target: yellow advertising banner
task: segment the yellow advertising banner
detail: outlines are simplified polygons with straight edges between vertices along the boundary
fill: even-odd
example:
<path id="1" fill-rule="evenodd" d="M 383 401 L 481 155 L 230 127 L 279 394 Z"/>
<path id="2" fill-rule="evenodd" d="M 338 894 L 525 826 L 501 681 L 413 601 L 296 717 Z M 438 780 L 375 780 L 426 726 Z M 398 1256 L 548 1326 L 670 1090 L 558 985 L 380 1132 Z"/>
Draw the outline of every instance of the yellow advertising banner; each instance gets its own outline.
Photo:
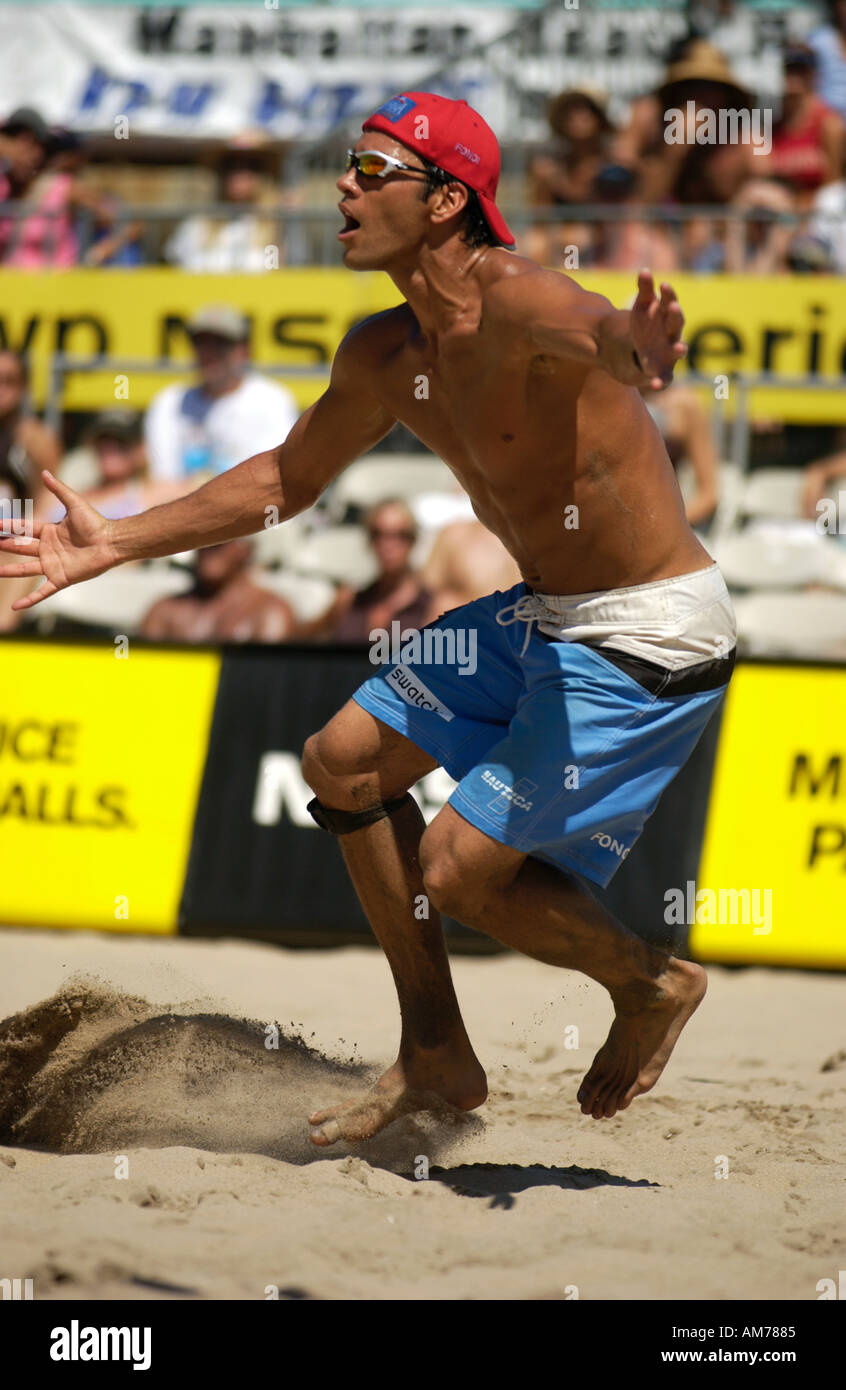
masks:
<path id="1" fill-rule="evenodd" d="M 123 648 L 118 638 L 114 649 L 3 640 L 0 647 L 0 920 L 3 924 L 98 928 L 119 932 L 175 932 L 221 659 L 217 653 Z"/>
<path id="2" fill-rule="evenodd" d="M 690 947 L 697 959 L 835 968 L 846 967 L 846 668 L 782 667 L 743 665 L 738 669 L 729 688 L 720 735 L 698 882 L 686 888 L 683 919 L 691 924 Z"/>
<path id="3" fill-rule="evenodd" d="M 59 350 L 89 359 L 104 355 L 119 361 L 104 371 L 77 373 L 66 379 L 62 400 L 67 410 L 97 410 L 124 405 L 143 408 L 170 376 L 120 368 L 119 362 L 169 357 L 188 363 L 190 355 L 182 324 L 200 306 L 225 303 L 237 306 L 252 319 L 252 349 L 256 365 L 311 368 L 311 375 L 284 378 L 303 409 L 322 392 L 328 365 L 341 338 L 353 322 L 402 301 L 388 276 L 377 272 L 356 273 L 340 268 L 286 268 L 260 275 L 192 275 L 167 268 L 124 270 L 70 270 L 49 273 L 0 271 L 0 344 L 26 352 L 33 365 L 34 401 L 43 406 L 51 357 Z M 733 372 L 772 373 L 780 377 L 813 375 L 843 388 L 830 391 L 763 389 L 752 396 L 753 416 L 766 418 L 842 422 L 846 417 L 846 278 L 809 276 L 762 277 L 679 274 L 672 279 L 685 313 L 690 368 L 712 378 Z M 636 292 L 633 273 L 596 271 L 575 274 L 583 287 L 603 293 L 617 306 L 627 307 Z M 726 406 L 732 412 L 731 391 Z"/>

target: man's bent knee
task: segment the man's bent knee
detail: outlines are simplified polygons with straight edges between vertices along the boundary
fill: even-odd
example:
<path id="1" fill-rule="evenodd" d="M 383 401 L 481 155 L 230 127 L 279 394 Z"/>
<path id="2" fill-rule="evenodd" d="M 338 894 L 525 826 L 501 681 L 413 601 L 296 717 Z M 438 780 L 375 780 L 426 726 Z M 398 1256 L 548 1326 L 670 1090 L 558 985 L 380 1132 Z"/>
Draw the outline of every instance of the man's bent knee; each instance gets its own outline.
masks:
<path id="1" fill-rule="evenodd" d="M 361 811 L 402 797 L 422 776 L 436 765 L 435 761 L 411 742 L 350 701 L 325 727 L 306 741 L 302 762 L 303 777 L 324 806 L 345 810 Z"/>
<path id="2" fill-rule="evenodd" d="M 326 805 L 341 809 L 356 810 L 365 805 L 378 803 L 380 799 L 378 775 L 376 769 L 369 770 L 360 766 L 360 758 L 351 750 L 333 737 L 330 724 L 306 740 L 302 758 L 302 775 L 319 800 Z"/>
<path id="3" fill-rule="evenodd" d="M 525 857 L 522 853 L 500 845 L 462 820 L 450 807 L 446 805 L 423 834 L 420 846 L 420 860 L 425 890 L 430 901 L 439 911 L 479 930 L 485 931 L 485 911 L 492 898 L 511 883 Z"/>
<path id="4" fill-rule="evenodd" d="M 489 885 L 474 866 L 453 852 L 441 837 L 433 844 L 433 837 L 428 829 L 421 838 L 420 857 L 424 890 L 431 904 L 440 912 L 473 926 L 473 919 L 482 913 L 489 891 Z"/>

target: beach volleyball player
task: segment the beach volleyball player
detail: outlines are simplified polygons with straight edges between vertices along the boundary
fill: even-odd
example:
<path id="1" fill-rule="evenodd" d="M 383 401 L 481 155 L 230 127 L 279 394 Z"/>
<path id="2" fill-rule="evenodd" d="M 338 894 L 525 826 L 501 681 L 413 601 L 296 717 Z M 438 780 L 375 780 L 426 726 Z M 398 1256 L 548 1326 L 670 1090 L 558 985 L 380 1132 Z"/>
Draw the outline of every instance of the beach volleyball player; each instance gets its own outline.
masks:
<path id="1" fill-rule="evenodd" d="M 358 894 L 394 974 L 403 1023 L 398 1059 L 367 1095 L 310 1117 L 315 1145 L 369 1137 L 403 1113 L 449 1104 L 470 1111 L 486 1099 L 486 1080 L 458 1011 L 437 909 L 543 962 L 583 972 L 607 988 L 616 1013 L 609 1034 L 577 1091 L 582 1112 L 597 1118 L 612 1116 L 654 1085 L 707 983 L 701 966 L 668 955 L 631 934 L 599 905 L 588 885 L 607 884 L 722 698 L 734 661 L 735 631 L 731 605 L 720 574 L 688 526 L 668 454 L 636 388 L 667 384 L 682 354 L 682 315 L 673 290 L 642 272 L 630 312 L 509 251 L 514 239 L 495 204 L 500 152 L 491 130 L 466 103 L 413 91 L 395 96 L 367 120 L 340 180 L 344 265 L 389 274 L 405 302 L 352 328 L 337 351 L 327 389 L 275 450 L 257 454 L 187 497 L 127 519 L 109 522 L 51 475 L 46 484 L 68 508 L 63 521 L 1 545 L 26 560 L 0 566 L 0 576 L 44 574 L 42 587 L 14 604 L 20 610 L 124 561 L 189 550 L 259 531 L 271 506 L 285 519 L 312 505 L 329 483 L 400 421 L 455 471 L 478 515 L 517 560 L 525 582 L 447 613 L 433 625 L 444 637 L 373 676 L 305 748 L 304 767 L 317 823 L 337 835 Z M 459 784 L 428 829 L 408 789 L 441 764 Z M 475 671 L 447 658 L 475 642 Z"/>

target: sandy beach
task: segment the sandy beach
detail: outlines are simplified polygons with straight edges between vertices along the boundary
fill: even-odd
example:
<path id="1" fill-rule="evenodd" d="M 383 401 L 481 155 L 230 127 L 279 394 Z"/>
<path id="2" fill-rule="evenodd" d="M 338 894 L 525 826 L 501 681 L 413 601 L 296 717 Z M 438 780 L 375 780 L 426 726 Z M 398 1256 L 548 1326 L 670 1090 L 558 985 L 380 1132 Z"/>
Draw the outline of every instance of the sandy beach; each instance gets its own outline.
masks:
<path id="1" fill-rule="evenodd" d="M 483 1110 L 463 1120 L 405 1119 L 369 1144 L 316 1151 L 307 1142 L 306 1112 L 360 1087 L 395 1055 L 399 1019 L 388 969 L 377 950 L 292 951 L 254 944 L 5 929 L 0 934 L 0 1193 L 4 1277 L 33 1278 L 36 1299 L 309 1297 L 323 1299 L 817 1299 L 817 1281 L 836 1277 L 846 1258 L 846 1093 L 846 984 L 842 977 L 783 971 L 710 969 L 710 990 L 656 1089 L 615 1119 L 595 1123 L 578 1111 L 574 1093 L 610 1023 L 610 1001 L 590 980 L 515 956 L 454 959 L 456 985 L 470 1034 L 490 1077 L 491 1099 Z"/>

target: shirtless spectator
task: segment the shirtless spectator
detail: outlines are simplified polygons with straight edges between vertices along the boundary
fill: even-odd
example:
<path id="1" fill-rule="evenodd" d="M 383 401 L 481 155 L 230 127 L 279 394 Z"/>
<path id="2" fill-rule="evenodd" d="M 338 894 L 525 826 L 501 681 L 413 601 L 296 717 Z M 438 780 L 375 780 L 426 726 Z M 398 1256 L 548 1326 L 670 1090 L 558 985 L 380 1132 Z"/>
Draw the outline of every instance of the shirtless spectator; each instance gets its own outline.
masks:
<path id="1" fill-rule="evenodd" d="M 187 594 L 164 598 L 155 603 L 142 622 L 141 635 L 151 640 L 167 640 L 187 642 L 244 642 L 271 643 L 285 641 L 293 635 L 296 623 L 292 609 L 284 599 L 261 588 L 252 581 L 249 572 L 252 555 L 252 541 L 239 539 L 198 550 L 194 564 L 195 585 Z"/>
<path id="2" fill-rule="evenodd" d="M 26 362 L 20 355 L 8 350 L 0 350 L 0 507 L 18 506 L 18 524 L 25 524 L 28 503 L 33 517 L 45 492 L 41 480 L 41 469 L 57 470 L 61 453 L 59 441 L 51 430 L 31 413 L 27 405 L 28 373 Z M 0 615 L 0 632 L 14 630 L 21 616 L 7 607 Z M 11 599 L 24 595 L 34 587 L 31 579 L 9 581 L 14 588 Z"/>
<path id="3" fill-rule="evenodd" d="M 836 497 L 838 504 L 838 529 L 842 526 L 846 526 L 846 509 L 843 502 L 846 497 L 846 450 L 842 450 L 832 455 L 810 463 L 805 466 L 801 498 L 803 515 L 810 519 L 816 519 L 822 514 L 818 509 L 818 504 L 823 497 Z"/>
<path id="4" fill-rule="evenodd" d="M 674 383 L 661 393 L 645 387 L 640 391 L 648 411 L 659 430 L 672 465 L 676 470 L 683 461 L 689 462 L 693 471 L 694 488 L 691 496 L 685 500 L 685 510 L 688 522 L 693 527 L 703 527 L 711 520 L 719 500 L 719 462 L 707 414 L 694 390 L 678 383 Z"/>
<path id="5" fill-rule="evenodd" d="M 816 57 L 811 49 L 803 45 L 793 45 L 784 56 L 784 85 L 781 116 L 773 131 L 773 147 L 760 172 L 780 180 L 791 190 L 800 209 L 809 208 L 817 190 L 835 180 L 842 168 L 846 131 L 842 117 L 822 101 L 815 91 Z"/>
<path id="6" fill-rule="evenodd" d="M 603 219 L 591 227 L 591 247 L 588 258 L 582 263 L 604 269 L 635 270 L 646 264 L 653 264 L 665 273 L 678 268 L 679 262 L 676 249 L 665 227 L 659 222 L 639 217 L 642 201 L 636 194 L 637 176 L 633 170 L 620 165 L 608 165 L 601 170 L 596 180 L 594 196 L 598 203 L 625 210 L 628 216 Z"/>
<path id="7" fill-rule="evenodd" d="M 441 610 L 446 611 L 496 590 L 506 591 L 519 581 L 519 569 L 498 538 L 477 520 L 454 521 L 445 526 L 438 535 L 422 572 L 423 582 L 431 592 L 437 593 Z"/>
<path id="8" fill-rule="evenodd" d="M 298 637 L 323 638 L 338 642 L 367 643 L 371 630 L 379 628 L 390 632 L 392 621 L 399 621 L 404 629 L 418 629 L 444 612 L 444 605 L 412 567 L 411 555 L 418 537 L 418 528 L 413 514 L 403 501 L 386 498 L 370 510 L 365 519 L 368 537 L 378 565 L 378 576 L 363 589 L 356 591 L 350 586 L 342 586 L 328 611 L 299 630 Z"/>
<path id="9" fill-rule="evenodd" d="M 746 219 L 730 221 L 726 229 L 723 269 L 730 274 L 750 273 L 764 275 L 786 273 L 790 268 L 790 253 L 797 229 L 795 224 L 779 218 L 795 211 L 795 202 L 789 190 L 779 183 L 765 178 L 757 178 L 748 182 L 733 201 L 732 206 L 737 210 L 754 214 Z"/>

